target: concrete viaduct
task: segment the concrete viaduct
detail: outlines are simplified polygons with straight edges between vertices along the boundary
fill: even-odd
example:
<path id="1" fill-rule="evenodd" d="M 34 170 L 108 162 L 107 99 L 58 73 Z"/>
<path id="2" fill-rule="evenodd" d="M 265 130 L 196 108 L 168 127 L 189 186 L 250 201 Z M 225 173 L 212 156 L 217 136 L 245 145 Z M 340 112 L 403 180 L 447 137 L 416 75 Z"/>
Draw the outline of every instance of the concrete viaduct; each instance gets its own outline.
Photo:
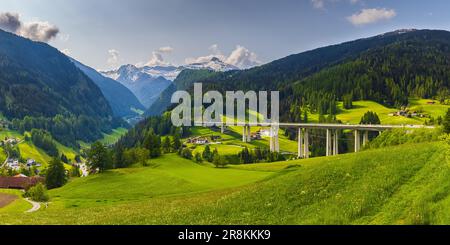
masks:
<path id="1" fill-rule="evenodd" d="M 380 132 L 397 128 L 416 129 L 422 128 L 433 129 L 435 128 L 431 126 L 415 125 L 362 125 L 340 124 L 303 123 L 235 123 L 234 126 L 243 126 L 242 138 L 243 142 L 251 142 L 251 127 L 270 127 L 270 151 L 275 152 L 280 152 L 279 144 L 278 133 L 280 127 L 287 128 L 294 128 L 298 129 L 298 158 L 309 158 L 309 134 L 312 129 L 326 130 L 326 156 L 337 155 L 339 154 L 338 133 L 341 130 L 352 130 L 354 134 L 355 147 L 354 151 L 356 152 L 360 151 L 361 147 L 366 145 L 369 141 L 369 132 Z M 224 132 L 225 123 L 219 123 L 204 123 L 203 126 L 213 126 L 213 125 L 221 127 L 222 133 Z"/>

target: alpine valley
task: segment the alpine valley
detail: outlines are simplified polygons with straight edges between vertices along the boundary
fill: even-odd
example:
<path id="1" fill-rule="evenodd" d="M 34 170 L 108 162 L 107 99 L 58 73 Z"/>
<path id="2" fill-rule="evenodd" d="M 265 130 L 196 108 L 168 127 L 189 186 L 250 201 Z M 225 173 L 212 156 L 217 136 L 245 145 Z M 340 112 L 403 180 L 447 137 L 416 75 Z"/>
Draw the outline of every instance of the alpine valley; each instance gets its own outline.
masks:
<path id="1" fill-rule="evenodd" d="M 242 70 L 213 56 L 205 62 L 176 66 L 146 66 L 124 65 L 110 71 L 98 71 L 67 56 L 46 43 L 34 41 L 5 31 L 0 31 L 0 181 L 0 224 L 156 224 L 275 225 L 308 224 L 450 224 L 450 32 L 443 30 L 408 30 L 395 31 L 298 53 L 258 66 Z M 203 83 L 203 91 L 280 91 L 280 121 L 295 124 L 310 124 L 333 128 L 335 154 L 330 154 L 330 131 L 312 127 L 302 131 L 294 127 L 279 128 L 279 150 L 272 148 L 273 133 L 266 127 L 252 126 L 249 133 L 243 126 L 213 127 L 174 127 L 171 122 L 171 95 L 178 90 L 192 91 L 196 82 Z M 37 180 L 26 187 L 6 185 L 15 177 Z M 360 131 L 368 128 L 384 131 L 363 133 L 364 144 L 359 149 Z M 40 208 L 34 207 L 26 200 L 34 200 Z M 183 237 L 194 235 L 186 230 Z M 204 234 L 196 233 L 203 238 L 209 238 Z"/>

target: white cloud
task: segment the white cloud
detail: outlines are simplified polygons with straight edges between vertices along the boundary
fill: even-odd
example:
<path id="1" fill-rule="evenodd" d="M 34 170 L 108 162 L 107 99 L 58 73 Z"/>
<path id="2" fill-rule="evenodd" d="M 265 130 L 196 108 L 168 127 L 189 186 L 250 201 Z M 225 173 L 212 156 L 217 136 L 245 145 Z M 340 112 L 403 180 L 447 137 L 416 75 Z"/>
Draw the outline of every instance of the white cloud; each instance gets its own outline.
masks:
<path id="1" fill-rule="evenodd" d="M 314 8 L 319 9 L 320 9 L 324 8 L 324 4 L 325 6 L 324 0 L 311 0 L 311 2 Z"/>
<path id="2" fill-rule="evenodd" d="M 246 48 L 242 46 L 238 45 L 236 48 L 225 61 L 227 63 L 236 66 L 240 68 L 248 68 L 259 65 L 262 63 L 257 59 L 257 55 L 253 52 L 250 51 Z"/>
<path id="3" fill-rule="evenodd" d="M 119 51 L 118 51 L 114 49 L 109 49 L 108 52 L 109 56 L 107 60 L 108 65 L 113 68 L 117 67 L 119 63 L 119 59 L 120 55 Z"/>
<path id="4" fill-rule="evenodd" d="M 347 20 L 353 24 L 353 25 L 360 26 L 375 23 L 384 20 L 388 20 L 393 18 L 397 15 L 395 10 L 393 9 L 379 8 L 380 9 L 373 8 L 371 9 L 364 9 L 357 13 L 352 15 L 352 16 L 347 17 Z"/>
<path id="5" fill-rule="evenodd" d="M 174 49 L 173 48 L 169 46 L 165 46 L 160 48 L 155 51 L 152 52 L 152 55 L 150 59 L 145 65 L 146 66 L 160 66 L 169 65 L 170 63 L 165 61 L 163 54 L 168 54 L 172 53 Z"/>
<path id="6" fill-rule="evenodd" d="M 194 57 L 187 58 L 185 59 L 185 63 L 188 64 L 201 63 L 208 62 L 213 58 L 217 58 L 223 61 L 226 60 L 227 57 L 223 56 L 224 55 L 215 54 L 211 54 L 209 55 L 203 56 L 192 58 Z"/>
<path id="7" fill-rule="evenodd" d="M 218 44 L 214 44 L 210 46 L 209 49 L 213 54 L 221 55 L 221 52 L 218 46 Z"/>
<path id="8" fill-rule="evenodd" d="M 325 6 L 331 3 L 333 4 L 340 3 L 349 3 L 353 5 L 360 3 L 362 4 L 364 3 L 363 0 L 310 0 L 311 4 L 312 4 L 313 8 L 323 10 L 327 7 Z"/>
<path id="9" fill-rule="evenodd" d="M 218 44 L 212 44 L 208 49 L 211 53 L 211 54 L 204 56 L 197 57 L 193 58 L 186 58 L 185 61 L 186 64 L 201 63 L 210 61 L 211 59 L 215 57 L 220 59 L 220 60 L 224 61 L 228 58 L 226 56 L 222 54 L 221 50 L 219 49 Z"/>
<path id="10" fill-rule="evenodd" d="M 19 14 L 6 12 L 4 13 L 0 13 L 0 28 L 5 30 L 30 39 L 35 41 L 48 42 L 52 39 L 56 37 L 60 31 L 58 27 L 47 22 L 38 21 L 26 22 L 21 22 Z"/>
<path id="11" fill-rule="evenodd" d="M 153 51 L 152 53 L 152 57 L 150 59 L 145 65 L 148 66 L 155 66 L 168 65 L 168 62 L 165 61 L 164 58 L 161 53 L 157 52 L 158 51 Z"/>
<path id="12" fill-rule="evenodd" d="M 56 37 L 59 32 L 59 29 L 55 26 L 47 22 L 43 22 L 37 21 L 36 22 L 32 22 L 24 23 L 21 27 L 17 33 L 18 34 L 27 38 L 37 41 L 48 42 L 55 37 Z"/>
<path id="13" fill-rule="evenodd" d="M 185 63 L 189 64 L 207 62 L 211 60 L 211 59 L 215 57 L 219 59 L 228 64 L 233 65 L 242 69 L 248 68 L 262 64 L 257 58 L 257 55 L 241 45 L 237 45 L 235 49 L 234 49 L 229 56 L 224 55 L 220 50 L 217 44 L 212 45 L 208 48 L 212 53 L 208 55 L 194 58 L 186 58 Z"/>
<path id="14" fill-rule="evenodd" d="M 70 56 L 71 54 L 71 53 L 70 49 L 66 48 L 66 49 L 61 50 L 59 51 L 67 56 Z"/>
<path id="15" fill-rule="evenodd" d="M 158 52 L 163 53 L 172 53 L 174 49 L 172 47 L 168 46 L 164 47 L 162 47 L 158 49 Z"/>

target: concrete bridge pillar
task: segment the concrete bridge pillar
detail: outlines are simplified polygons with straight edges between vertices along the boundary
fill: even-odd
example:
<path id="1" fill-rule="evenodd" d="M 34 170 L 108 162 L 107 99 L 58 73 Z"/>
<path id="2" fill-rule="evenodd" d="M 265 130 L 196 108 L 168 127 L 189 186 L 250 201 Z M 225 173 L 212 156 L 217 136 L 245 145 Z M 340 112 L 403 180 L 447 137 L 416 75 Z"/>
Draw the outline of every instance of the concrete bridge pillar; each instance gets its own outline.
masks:
<path id="1" fill-rule="evenodd" d="M 369 142 L 369 133 L 368 131 L 364 131 L 363 138 L 363 146 L 366 146 Z"/>
<path id="2" fill-rule="evenodd" d="M 309 130 L 307 129 L 305 129 L 304 136 L 304 158 L 309 158 Z"/>
<path id="3" fill-rule="evenodd" d="M 336 130 L 334 131 L 333 144 L 333 155 L 338 155 L 339 153 L 339 144 L 338 140 L 339 136 L 338 130 Z"/>
<path id="4" fill-rule="evenodd" d="M 304 149 L 303 142 L 303 131 L 302 133 L 303 129 L 301 128 L 299 128 L 298 131 L 298 158 L 303 158 L 304 156 L 303 147 Z"/>
<path id="5" fill-rule="evenodd" d="M 331 129 L 326 129 L 326 156 L 330 156 L 331 155 L 331 151 L 332 141 L 331 142 L 332 134 Z"/>
<path id="6" fill-rule="evenodd" d="M 270 129 L 270 151 L 273 152 L 279 152 L 279 146 L 278 129 L 280 128 L 276 127 L 273 127 L 273 125 Z"/>
<path id="7" fill-rule="evenodd" d="M 251 142 L 251 134 L 250 130 L 251 130 L 250 126 L 243 126 L 243 129 L 242 140 L 244 143 L 249 142 Z"/>
<path id="8" fill-rule="evenodd" d="M 360 132 L 357 130 L 354 131 L 355 139 L 355 152 L 359 152 L 360 150 Z"/>
<path id="9" fill-rule="evenodd" d="M 275 149 L 274 144 L 274 132 L 273 127 L 270 127 L 270 131 L 269 136 L 270 136 L 269 140 L 270 140 L 269 144 L 270 148 L 270 152 L 274 152 Z"/>
<path id="10" fill-rule="evenodd" d="M 221 133 L 224 134 L 224 129 L 225 127 L 223 122 L 221 125 Z"/>
<path id="11" fill-rule="evenodd" d="M 274 140 L 274 151 L 276 152 L 280 152 L 279 141 L 279 127 L 277 126 L 278 127 L 274 127 L 273 130 L 274 136 L 273 134 Z"/>

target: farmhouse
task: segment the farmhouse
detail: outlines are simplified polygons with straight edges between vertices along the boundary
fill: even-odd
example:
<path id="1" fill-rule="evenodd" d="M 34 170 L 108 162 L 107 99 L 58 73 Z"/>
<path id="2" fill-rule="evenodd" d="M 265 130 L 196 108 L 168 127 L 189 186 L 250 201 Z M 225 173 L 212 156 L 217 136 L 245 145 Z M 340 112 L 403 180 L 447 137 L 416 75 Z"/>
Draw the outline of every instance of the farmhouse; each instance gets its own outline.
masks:
<path id="1" fill-rule="evenodd" d="M 18 143 L 18 139 L 11 137 L 12 138 L 6 137 L 5 138 L 4 143 L 7 144 L 9 144 L 14 145 Z"/>
<path id="2" fill-rule="evenodd" d="M 258 131 L 260 136 L 263 137 L 271 137 L 271 133 L 270 130 L 265 129 L 261 129 Z"/>
<path id="3" fill-rule="evenodd" d="M 190 143 L 198 145 L 204 145 L 209 143 L 209 142 L 208 138 L 204 137 L 195 137 L 193 138 L 189 138 L 187 141 L 187 143 Z"/>
<path id="4" fill-rule="evenodd" d="M 33 159 L 28 159 L 26 165 L 28 167 L 37 166 L 35 167 L 39 167 L 42 166 Z"/>
<path id="5" fill-rule="evenodd" d="M 251 133 L 251 139 L 254 140 L 260 140 L 262 138 L 261 135 L 260 131 L 253 133 Z"/>
<path id="6" fill-rule="evenodd" d="M 0 188 L 7 189 L 27 189 L 38 184 L 39 183 L 44 183 L 44 178 L 42 177 L 28 177 L 21 175 L 16 175 L 18 176 L 10 177 L 0 177 Z"/>
<path id="7" fill-rule="evenodd" d="M 16 159 L 9 158 L 6 163 L 6 166 L 11 169 L 14 170 L 18 171 L 20 168 L 20 164 L 18 160 Z"/>

